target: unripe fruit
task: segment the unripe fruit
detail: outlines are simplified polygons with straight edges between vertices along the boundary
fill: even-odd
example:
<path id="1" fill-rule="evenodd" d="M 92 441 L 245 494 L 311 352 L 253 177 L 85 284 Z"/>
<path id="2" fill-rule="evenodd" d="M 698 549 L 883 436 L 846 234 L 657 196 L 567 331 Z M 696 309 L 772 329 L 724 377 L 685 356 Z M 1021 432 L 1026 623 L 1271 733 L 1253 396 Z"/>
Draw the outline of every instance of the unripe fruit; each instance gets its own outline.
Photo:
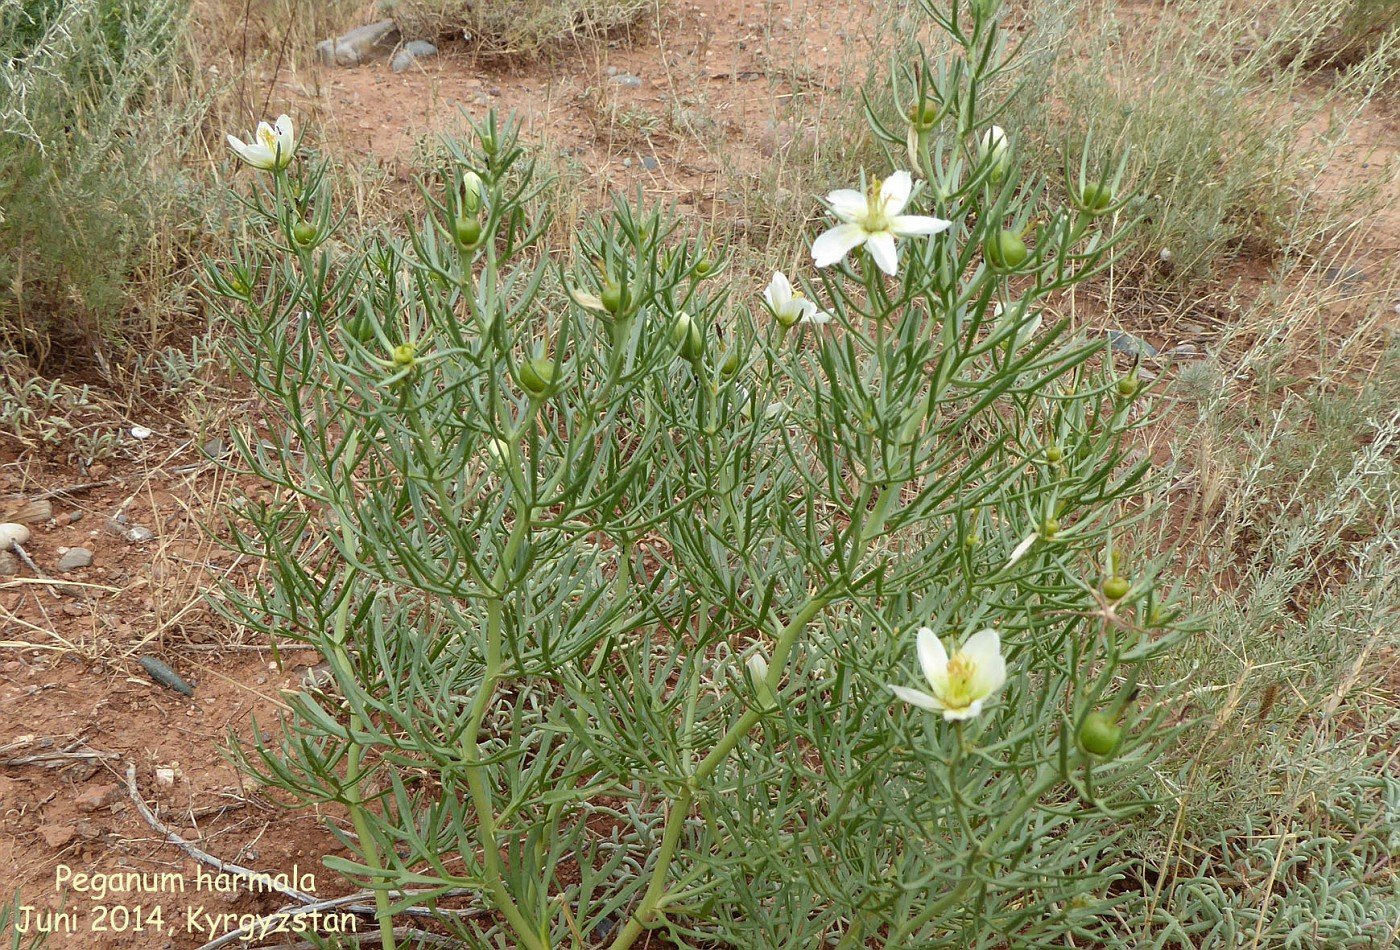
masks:
<path id="1" fill-rule="evenodd" d="M 302 220 L 295 225 L 292 230 L 293 237 L 296 243 L 301 246 L 306 247 L 315 243 L 318 237 L 319 233 L 315 226 Z"/>
<path id="2" fill-rule="evenodd" d="M 916 128 L 923 129 L 931 128 L 938 120 L 940 110 L 937 101 L 931 98 L 926 98 L 910 112 L 910 121 Z"/>
<path id="3" fill-rule="evenodd" d="M 706 258 L 702 258 L 694 264 L 693 270 L 696 276 L 701 277 L 705 277 L 714 271 L 714 264 Z"/>
<path id="4" fill-rule="evenodd" d="M 671 331 L 671 338 L 674 344 L 679 347 L 682 357 L 693 362 L 700 358 L 704 350 L 704 342 L 703 335 L 699 326 L 692 317 L 687 314 L 681 313 Z"/>
<path id="5" fill-rule="evenodd" d="M 1023 263 L 1028 258 L 1028 249 L 1020 237 L 1012 231 L 1003 230 L 987 240 L 984 246 L 984 255 L 991 266 L 997 269 L 1011 270 Z"/>
<path id="6" fill-rule="evenodd" d="M 482 231 L 481 223 L 475 218 L 460 218 L 455 222 L 454 233 L 455 239 L 461 248 L 469 249 L 474 248 L 481 239 Z"/>
<path id="7" fill-rule="evenodd" d="M 1125 578 L 1116 575 L 1107 579 L 1103 585 L 1103 592 L 1106 598 L 1112 601 L 1118 601 L 1127 595 L 1131 587 L 1130 582 Z"/>
<path id="8" fill-rule="evenodd" d="M 1050 445 L 1046 451 L 1046 459 L 1051 463 L 1058 463 L 1062 461 L 1063 457 L 1063 450 L 1057 445 Z"/>
<path id="9" fill-rule="evenodd" d="M 416 363 L 416 346 L 411 343 L 405 343 L 394 346 L 391 355 L 394 366 L 401 369 L 411 367 Z"/>
<path id="10" fill-rule="evenodd" d="M 1128 376 L 1118 380 L 1116 386 L 1116 390 L 1119 396 L 1125 399 L 1130 399 L 1137 394 L 1140 384 L 1136 376 Z"/>
<path id="11" fill-rule="evenodd" d="M 609 313 L 616 314 L 625 307 L 626 293 L 622 286 L 610 282 L 605 285 L 600 294 L 600 300 L 604 309 Z"/>
<path id="12" fill-rule="evenodd" d="M 1091 183 L 1084 186 L 1081 192 L 1081 200 L 1083 207 L 1092 213 L 1102 212 L 1113 203 L 1114 197 L 1112 190 L 1107 184 Z"/>
<path id="13" fill-rule="evenodd" d="M 235 294 L 241 296 L 245 296 L 250 292 L 251 288 L 248 282 L 241 273 L 233 273 L 227 277 L 227 284 L 230 290 Z"/>
<path id="14" fill-rule="evenodd" d="M 721 367 L 721 373 L 726 378 L 732 378 L 738 371 L 741 365 L 740 354 L 736 351 L 731 351 L 725 357 Z"/>
<path id="15" fill-rule="evenodd" d="M 523 363 L 519 368 L 519 374 L 520 382 L 528 392 L 535 396 L 544 396 L 550 393 L 554 385 L 556 368 L 553 360 L 548 357 L 537 357 Z"/>
<path id="16" fill-rule="evenodd" d="M 1118 747 L 1122 738 L 1122 731 L 1107 714 L 1094 712 L 1086 718 L 1079 732 L 1078 739 L 1082 748 L 1093 755 L 1110 756 Z"/>

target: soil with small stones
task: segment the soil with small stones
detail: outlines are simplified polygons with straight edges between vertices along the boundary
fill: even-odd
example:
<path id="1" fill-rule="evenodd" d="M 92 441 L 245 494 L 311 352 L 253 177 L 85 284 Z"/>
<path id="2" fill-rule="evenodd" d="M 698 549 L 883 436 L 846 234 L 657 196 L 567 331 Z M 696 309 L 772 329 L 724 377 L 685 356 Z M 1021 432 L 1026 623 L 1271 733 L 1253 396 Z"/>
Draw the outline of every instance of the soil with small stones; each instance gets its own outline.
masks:
<path id="1" fill-rule="evenodd" d="M 274 719 L 283 690 L 299 688 L 314 654 L 283 649 L 279 667 L 264 644 L 245 641 L 209 608 L 205 597 L 221 583 L 255 584 L 257 565 L 222 548 L 206 533 L 233 484 L 171 413 L 150 421 L 151 439 L 122 441 L 118 457 L 86 471 L 23 446 L 0 444 L 0 496 L 52 494 L 54 518 L 34 527 L 26 551 L 44 574 L 0 577 L 0 872 L 28 906 L 74 914 L 74 931 L 53 934 L 53 948 L 194 948 L 231 928 L 207 926 L 208 917 L 268 913 L 289 903 L 277 894 L 197 890 L 198 873 L 211 870 L 186 856 L 142 817 L 126 786 L 126 769 L 134 765 L 138 794 L 172 831 L 221 859 L 267 872 L 312 874 L 318 898 L 351 891 L 320 862 L 340 850 L 324 824 L 342 820 L 334 810 L 282 810 L 260 796 L 224 757 L 230 734 L 248 737 L 251 719 Z M 414 150 L 430 135 L 492 108 L 521 117 L 525 139 L 544 142 L 586 170 L 596 204 L 610 190 L 638 187 L 703 219 L 733 215 L 738 205 L 719 188 L 723 171 L 777 163 L 814 133 L 795 118 L 794 99 L 811 115 L 881 43 L 864 5 L 847 1 L 812 9 L 798 2 L 777 13 L 757 1 L 714 0 L 671 8 L 665 28 L 534 64 L 494 61 L 452 46 L 396 75 L 385 61 L 348 69 L 287 65 L 272 78 L 272 100 L 315 120 L 333 152 L 381 165 L 389 179 L 406 179 Z M 1399 202 L 1377 221 L 1368 252 L 1340 282 L 1350 298 L 1395 292 L 1382 278 L 1400 246 Z M 1378 107 L 1347 156 L 1340 174 L 1364 176 L 1393 157 L 1398 117 Z M 56 887 L 57 875 L 171 872 L 163 892 L 98 895 Z M 1141 320 L 1118 320 L 1159 347 L 1210 344 L 1210 322 L 1190 313 L 1159 327 L 1146 300 Z M 154 681 L 139 662 L 143 656 L 161 660 L 195 688 L 190 698 Z M 93 564 L 59 574 L 60 547 L 90 549 Z M 135 907 L 162 907 L 161 925 L 136 929 Z M 129 911 L 102 919 L 107 931 L 96 930 L 103 905 Z M 150 529 L 151 540 L 131 541 L 134 526 Z M 1365 298 L 1364 306 L 1400 304 Z"/>

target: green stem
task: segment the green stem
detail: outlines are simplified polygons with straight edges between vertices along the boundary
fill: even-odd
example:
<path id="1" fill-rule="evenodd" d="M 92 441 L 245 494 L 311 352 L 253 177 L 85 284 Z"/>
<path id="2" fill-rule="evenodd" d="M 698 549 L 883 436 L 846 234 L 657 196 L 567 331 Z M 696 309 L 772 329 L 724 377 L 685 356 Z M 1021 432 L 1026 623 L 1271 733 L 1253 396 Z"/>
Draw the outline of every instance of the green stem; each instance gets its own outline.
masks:
<path id="1" fill-rule="evenodd" d="M 715 771 L 762 717 L 762 711 L 751 707 L 740 716 L 696 767 L 681 790 L 666 817 L 661 848 L 646 891 L 627 924 L 610 946 L 610 950 L 627 950 L 650 924 L 665 896 L 665 880 L 677 846 L 682 829 L 699 785 Z M 775 691 L 781 680 L 786 663 L 801 631 L 831 602 L 831 591 L 827 589 L 813 596 L 782 630 L 777 641 L 766 682 Z"/>

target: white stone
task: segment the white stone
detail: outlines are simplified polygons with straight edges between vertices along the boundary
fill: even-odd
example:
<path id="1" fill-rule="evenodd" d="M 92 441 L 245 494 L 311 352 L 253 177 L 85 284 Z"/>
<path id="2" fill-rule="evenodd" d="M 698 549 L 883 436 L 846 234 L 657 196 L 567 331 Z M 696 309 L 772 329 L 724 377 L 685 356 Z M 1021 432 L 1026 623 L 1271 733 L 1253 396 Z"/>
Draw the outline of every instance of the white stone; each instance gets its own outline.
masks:
<path id="1" fill-rule="evenodd" d="M 17 523 L 0 523 L 0 550 L 8 550 L 15 544 L 24 544 L 28 542 L 31 536 L 30 530 L 27 526 Z"/>

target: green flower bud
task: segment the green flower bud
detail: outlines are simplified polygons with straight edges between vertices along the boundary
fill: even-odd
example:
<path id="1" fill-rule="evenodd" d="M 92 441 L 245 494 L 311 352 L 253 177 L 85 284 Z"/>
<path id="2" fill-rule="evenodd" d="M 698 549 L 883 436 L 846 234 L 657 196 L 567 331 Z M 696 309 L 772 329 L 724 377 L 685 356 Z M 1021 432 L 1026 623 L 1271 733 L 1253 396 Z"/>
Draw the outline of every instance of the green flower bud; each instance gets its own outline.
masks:
<path id="1" fill-rule="evenodd" d="M 740 354 L 735 350 L 731 350 L 725 357 L 720 367 L 723 377 L 727 379 L 732 377 L 739 371 L 741 364 Z"/>
<path id="2" fill-rule="evenodd" d="M 1107 184 L 1091 183 L 1083 186 L 1080 197 L 1082 207 L 1092 214 L 1101 213 L 1113 203 L 1114 197 L 1113 191 Z"/>
<path id="3" fill-rule="evenodd" d="M 494 156 L 498 148 L 498 144 L 494 136 L 488 132 L 481 132 L 480 141 L 482 152 L 489 156 Z"/>
<path id="4" fill-rule="evenodd" d="M 1053 538 L 1060 530 L 1061 526 L 1059 520 L 1053 517 L 1045 519 L 1040 529 L 1039 534 L 1042 539 L 1048 540 Z"/>
<path id="5" fill-rule="evenodd" d="M 475 171 L 467 171 L 463 178 L 462 207 L 468 214 L 475 215 L 482 208 L 483 181 Z"/>
<path id="6" fill-rule="evenodd" d="M 1131 587 L 1130 581 L 1120 576 L 1115 575 L 1104 581 L 1102 589 L 1106 598 L 1111 601 L 1118 601 L 1127 595 Z"/>
<path id="7" fill-rule="evenodd" d="M 1079 731 L 1078 737 L 1079 743 L 1085 751 L 1098 756 L 1110 756 L 1118 747 L 1122 738 L 1122 731 L 1107 714 L 1095 712 L 1088 715 Z"/>
<path id="8" fill-rule="evenodd" d="M 249 283 L 242 272 L 236 271 L 227 275 L 226 282 L 229 289 L 233 294 L 240 296 L 247 296 L 251 290 Z"/>
<path id="9" fill-rule="evenodd" d="M 1140 388 L 1140 382 L 1135 375 L 1129 375 L 1118 380 L 1116 386 L 1116 390 L 1119 396 L 1125 399 L 1131 399 L 1137 394 Z"/>
<path id="10" fill-rule="evenodd" d="M 528 360 L 519 366 L 518 373 L 521 384 L 532 396 L 541 397 L 549 395 L 555 387 L 556 368 L 553 359 L 545 355 Z"/>
<path id="11" fill-rule="evenodd" d="M 454 237 L 458 245 L 462 248 L 468 250 L 475 248 L 481 239 L 482 233 L 482 226 L 479 220 L 474 217 L 458 218 L 454 226 Z"/>
<path id="12" fill-rule="evenodd" d="M 369 344 L 375 337 L 374 327 L 367 315 L 360 314 L 348 322 L 344 328 L 351 337 L 363 345 Z"/>
<path id="13" fill-rule="evenodd" d="M 1053 444 L 1046 449 L 1046 460 L 1053 464 L 1061 462 L 1064 456 L 1063 450 L 1057 444 Z"/>
<path id="14" fill-rule="evenodd" d="M 714 270 L 714 264 L 707 258 L 702 257 L 693 265 L 693 271 L 696 276 L 702 278 L 711 274 Z"/>
<path id="15" fill-rule="evenodd" d="M 1003 230 L 987 240 L 984 245 L 984 256 L 992 267 L 999 270 L 1012 270 L 1021 265 L 1028 258 L 1028 250 L 1023 240 L 1015 232 Z"/>
<path id="16" fill-rule="evenodd" d="M 292 234 L 295 241 L 299 246 L 308 247 L 314 244 L 317 240 L 319 236 L 319 230 L 313 225 L 305 221 L 301 221 L 293 226 Z"/>
<path id="17" fill-rule="evenodd" d="M 411 343 L 404 343 L 395 346 L 392 351 L 391 356 L 393 364 L 398 369 L 410 368 L 416 364 L 416 346 Z"/>

